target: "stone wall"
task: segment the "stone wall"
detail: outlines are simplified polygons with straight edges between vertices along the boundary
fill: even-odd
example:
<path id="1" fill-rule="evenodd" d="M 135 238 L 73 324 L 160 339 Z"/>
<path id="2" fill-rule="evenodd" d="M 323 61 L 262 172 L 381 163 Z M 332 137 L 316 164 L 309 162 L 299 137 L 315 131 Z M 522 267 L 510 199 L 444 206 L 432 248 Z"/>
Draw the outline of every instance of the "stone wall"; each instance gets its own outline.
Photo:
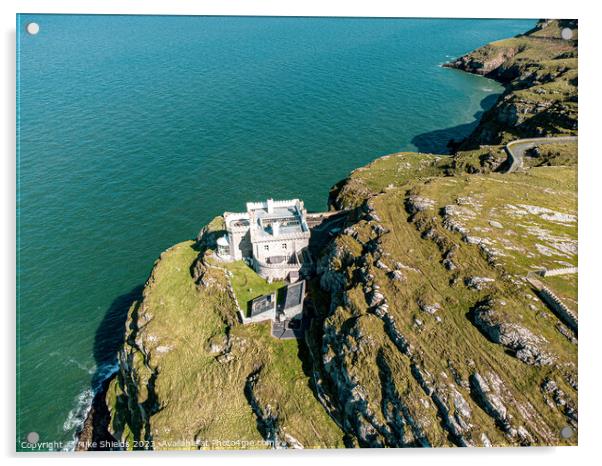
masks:
<path id="1" fill-rule="evenodd" d="M 579 271 L 577 267 L 566 267 L 564 268 L 560 268 L 548 270 L 543 270 L 541 273 L 542 276 L 546 277 L 562 275 L 569 274 L 575 274 Z"/>
<path id="2" fill-rule="evenodd" d="M 300 264 L 269 264 L 254 260 L 253 263 L 254 265 L 254 269 L 259 275 L 267 280 L 283 280 L 287 279 L 288 275 L 291 271 L 299 272 L 303 266 Z"/>
<path id="3" fill-rule="evenodd" d="M 239 308 L 238 311 L 241 320 L 243 324 L 258 323 L 258 322 L 271 321 L 275 320 L 275 314 L 271 312 L 265 312 L 261 314 L 254 316 L 250 317 L 246 317 Z"/>
<path id="4" fill-rule="evenodd" d="M 546 303 L 568 327 L 576 333 L 577 333 L 578 327 L 578 320 L 576 315 L 570 310 L 567 307 L 551 290 L 544 286 L 539 291 L 542 298 Z"/>

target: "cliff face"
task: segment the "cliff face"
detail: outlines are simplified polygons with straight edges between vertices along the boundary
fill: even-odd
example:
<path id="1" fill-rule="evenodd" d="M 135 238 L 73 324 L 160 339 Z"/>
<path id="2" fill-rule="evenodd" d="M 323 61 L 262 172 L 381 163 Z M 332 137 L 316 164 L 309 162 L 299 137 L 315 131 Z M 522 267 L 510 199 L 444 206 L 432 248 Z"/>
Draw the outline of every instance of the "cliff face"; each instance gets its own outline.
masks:
<path id="1" fill-rule="evenodd" d="M 308 301 L 314 317 L 304 340 L 281 341 L 271 338 L 268 324 L 241 325 L 237 319 L 230 273 L 211 255 L 216 237 L 224 232 L 221 217 L 204 227 L 196 241 L 181 243 L 164 252 L 154 267 L 141 299 L 130 308 L 118 375 L 109 384 L 105 399 L 110 415 L 107 436 L 122 441 L 130 449 L 381 447 L 546 445 L 576 444 L 576 436 L 564 438 L 559 434 L 566 425 L 577 429 L 577 334 L 545 305 L 526 277 L 536 270 L 577 266 L 576 144 L 550 144 L 524 158 L 525 171 L 506 175 L 495 172 L 506 158 L 502 145 L 475 146 L 482 141 L 500 142 L 520 134 L 533 135 L 534 123 L 550 117 L 557 125 L 559 105 L 576 110 L 576 66 L 545 78 L 543 73 L 576 59 L 576 43 L 555 39 L 565 22 L 543 22 L 513 45 L 494 43 L 459 59 L 453 66 L 504 80 L 509 88 L 464 145 L 476 145 L 451 157 L 411 153 L 391 154 L 358 169 L 330 190 L 331 208 L 349 210 L 345 223 L 316 254 L 317 276 L 308 283 Z M 577 313 L 577 275 L 537 277 Z M 518 109 L 519 97 L 531 115 L 516 125 L 504 120 L 503 115 Z M 547 109 L 537 110 L 531 95 L 559 96 Z M 556 55 L 533 58 L 533 41 L 546 41 L 545 54 L 554 47 Z M 555 126 L 558 132 L 574 131 L 566 126 Z M 575 83 L 563 87 L 573 72 Z"/>
<path id="2" fill-rule="evenodd" d="M 566 135 L 575 134 L 577 130 L 577 91 L 578 77 L 577 54 L 577 20 L 540 20 L 535 28 L 523 35 L 491 43 L 453 61 L 446 66 L 496 79 L 506 85 L 506 90 L 495 105 L 485 114 L 475 131 L 462 145 L 463 150 L 485 144 L 499 144 L 518 137 L 535 137 L 561 134 Z M 571 39 L 562 39 L 562 31 L 565 27 L 572 31 Z"/>
<path id="3" fill-rule="evenodd" d="M 501 175 L 492 173 L 470 176 L 420 176 L 420 169 L 412 169 L 413 154 L 398 154 L 373 162 L 366 170 L 356 171 L 333 199 L 337 205 L 354 205 L 357 215 L 327 249 L 320 263 L 321 285 L 330 292 L 331 306 L 323 325 L 322 357 L 326 376 L 331 380 L 347 432 L 352 432 L 361 446 L 552 445 L 576 442 L 559 437 L 562 426 L 577 426 L 577 352 L 575 335 L 545 306 L 524 278 L 533 269 L 557 267 L 565 263 L 576 263 L 576 203 L 574 167 L 545 167 L 531 169 L 528 174 Z M 565 398 L 558 403 L 553 402 L 546 387 L 552 379 Z M 359 192 L 370 192 L 363 204 L 354 204 L 353 188 L 360 186 Z M 418 174 L 411 179 L 385 177 L 406 170 Z"/>

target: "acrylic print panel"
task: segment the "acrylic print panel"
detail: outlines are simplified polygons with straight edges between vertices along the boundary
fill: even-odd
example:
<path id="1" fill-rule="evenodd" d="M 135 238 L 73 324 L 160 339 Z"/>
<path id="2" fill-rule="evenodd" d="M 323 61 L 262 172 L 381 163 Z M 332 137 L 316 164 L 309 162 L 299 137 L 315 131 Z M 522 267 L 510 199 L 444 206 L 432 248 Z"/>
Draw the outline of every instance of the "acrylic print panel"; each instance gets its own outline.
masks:
<path id="1" fill-rule="evenodd" d="M 18 219 L 17 450 L 229 449 L 571 445 L 577 444 L 577 24 L 576 20 L 475 19 L 408 19 L 31 15 L 17 15 Z"/>

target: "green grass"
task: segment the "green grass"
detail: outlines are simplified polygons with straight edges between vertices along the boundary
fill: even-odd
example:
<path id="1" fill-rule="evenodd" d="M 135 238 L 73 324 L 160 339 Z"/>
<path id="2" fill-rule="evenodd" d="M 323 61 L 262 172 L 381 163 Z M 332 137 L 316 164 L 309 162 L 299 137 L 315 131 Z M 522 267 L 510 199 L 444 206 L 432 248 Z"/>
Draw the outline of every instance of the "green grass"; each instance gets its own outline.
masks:
<path id="1" fill-rule="evenodd" d="M 349 208 L 359 206 L 370 196 L 394 187 L 402 186 L 409 181 L 418 178 L 442 175 L 441 165 L 452 163 L 450 157 L 419 153 L 397 153 L 378 158 L 366 166 L 353 171 L 335 195 L 337 201 L 341 207 Z"/>
<path id="2" fill-rule="evenodd" d="M 538 237 L 536 229 L 543 229 L 553 236 L 572 241 L 577 241 L 577 222 L 561 223 L 546 219 L 539 215 L 524 213 L 518 217 L 509 206 L 529 205 L 549 209 L 554 212 L 573 215 L 577 215 L 576 172 L 574 167 L 543 167 L 532 169 L 525 173 L 518 173 L 510 175 L 496 174 L 458 178 L 452 184 L 445 178 L 437 179 L 420 189 L 420 193 L 424 196 L 438 201 L 433 210 L 440 209 L 449 204 L 455 204 L 457 199 L 466 198 L 473 199 L 477 206 L 465 206 L 474 213 L 474 218 L 466 218 L 458 220 L 463 226 L 469 229 L 469 235 L 490 240 L 492 248 L 502 253 L 498 260 L 511 273 L 522 276 L 533 270 L 559 267 L 558 261 L 576 263 L 576 256 L 553 248 L 549 256 L 542 253 L 537 245 L 549 247 L 549 242 Z M 493 227 L 490 222 L 498 222 L 503 228 Z"/>
<path id="3" fill-rule="evenodd" d="M 546 166 L 576 166 L 578 161 L 578 147 L 576 143 L 566 143 L 560 144 L 546 144 L 539 146 L 540 154 L 538 157 L 532 157 L 526 154 L 523 160 L 523 166 L 531 167 Z"/>
<path id="4" fill-rule="evenodd" d="M 564 53 L 571 52 L 575 50 L 574 44 L 566 41 L 544 41 L 534 37 L 525 36 L 521 36 L 493 42 L 472 52 L 471 56 L 481 59 L 487 58 L 503 51 L 514 50 L 516 54 L 510 59 L 510 63 L 522 62 L 539 63 L 548 61 Z"/>
<path id="5" fill-rule="evenodd" d="M 297 341 L 280 341 L 271 337 L 269 324 L 237 325 L 235 305 L 226 292 L 226 278 L 223 271 L 209 267 L 205 272 L 214 284 L 206 288 L 198 288 L 189 273 L 198 253 L 193 242 L 185 242 L 172 247 L 161 255 L 144 290 L 143 300 L 131 308 L 127 324 L 127 341 L 124 348 L 131 367 L 131 380 L 114 379 L 106 398 L 112 412 L 112 427 L 120 439 L 136 439 L 151 434 L 157 449 L 177 449 L 177 442 L 189 442 L 182 449 L 194 448 L 195 438 L 206 442 L 204 448 L 264 448 L 255 417 L 244 392 L 247 377 L 259 368 L 260 374 L 255 389 L 255 396 L 265 409 L 268 404 L 278 418 L 281 429 L 308 447 L 342 446 L 343 434 L 322 408 L 310 388 L 309 377 L 305 374 Z M 211 349 L 211 343 L 224 344 L 228 333 L 230 338 L 232 360 L 220 363 Z M 150 426 L 149 431 L 140 420 L 132 419 L 131 412 L 137 402 L 145 407 Z M 224 441 L 243 441 L 249 443 L 224 446 Z M 158 409 L 148 409 L 151 399 L 157 399 Z M 124 391 L 130 395 L 130 408 L 125 404 Z M 147 384 L 154 379 L 154 386 Z"/>
<path id="6" fill-rule="evenodd" d="M 254 299 L 260 296 L 270 294 L 285 286 L 285 281 L 274 281 L 270 283 L 260 276 L 242 260 L 223 264 L 225 268 L 232 272 L 231 283 L 242 311 L 248 312 L 249 308 L 249 303 Z"/>
<path id="7" fill-rule="evenodd" d="M 531 35 L 533 37 L 550 38 L 557 39 L 561 37 L 561 32 L 563 28 L 568 27 L 573 31 L 572 39 L 574 40 L 578 39 L 578 30 L 570 21 L 564 20 L 553 20 L 544 28 L 538 31 L 533 32 Z"/>
<path id="8" fill-rule="evenodd" d="M 526 405 L 532 406 L 537 415 L 524 423 L 528 429 L 544 424 L 555 433 L 567 422 L 563 415 L 543 402 L 539 386 L 545 377 L 552 376 L 572 400 L 575 394 L 557 369 L 529 367 L 483 336 L 466 315 L 485 295 L 494 294 L 505 300 L 504 318 L 546 338 L 546 348 L 558 357 L 558 367 L 576 367 L 576 348 L 555 330 L 555 319 L 524 285 L 515 285 L 507 276 L 520 278 L 530 270 L 557 267 L 558 260 L 576 264 L 576 259 L 532 254 L 536 240 L 528 231 L 533 225 L 576 240 L 576 223 L 560 224 L 531 214 L 515 219 L 504 206 L 524 204 L 550 208 L 555 211 L 576 214 L 576 166 L 544 166 L 509 175 L 480 173 L 475 175 L 464 174 L 464 167 L 456 167 L 457 176 L 443 176 L 445 170 L 453 172 L 452 159 L 420 154 L 402 154 L 377 160 L 366 169 L 355 171 L 339 194 L 358 202 L 368 192 L 383 226 L 390 231 L 382 237 L 383 261 L 391 266 L 398 261 L 404 265 L 402 282 L 391 281 L 368 253 L 367 268 L 379 283 L 400 331 L 408 339 L 420 364 L 445 387 L 452 381 L 451 366 L 464 383 L 472 372 L 499 374 L 510 396 L 505 404 L 516 420 Z M 259 369 L 254 394 L 260 405 L 276 414 L 281 430 L 308 447 L 342 447 L 343 434 L 312 393 L 306 352 L 301 342 L 272 339 L 269 324 L 238 325 L 233 301 L 227 293 L 227 277 L 221 269 L 205 268 L 207 287 L 198 288 L 189 273 L 199 251 L 192 241 L 172 247 L 157 261 L 140 302 L 133 305 L 128 318 L 125 354 L 131 367 L 130 378 L 119 377 L 111 385 L 106 398 L 113 414 L 112 429 L 120 439 L 142 439 L 151 434 L 158 448 L 172 448 L 175 441 L 242 440 L 248 448 L 263 448 L 255 417 L 243 390 L 248 376 Z M 335 240 L 346 253 L 334 259 L 332 266 L 344 272 L 349 284 L 346 304 L 326 319 L 339 337 L 359 351 L 339 353 L 347 375 L 365 390 L 369 407 L 379 422 L 386 422 L 383 363 L 391 370 L 387 383 L 395 387 L 412 417 L 418 420 L 433 445 L 450 446 L 436 409 L 413 378 L 409 359 L 396 348 L 379 318 L 369 314 L 363 288 L 354 282 L 358 262 L 366 252 L 358 241 L 344 234 Z M 475 217 L 463 220 L 470 233 L 490 239 L 498 248 L 505 239 L 518 249 L 498 258 L 499 267 L 492 267 L 477 246 L 463 242 L 459 234 L 443 229 L 441 209 L 466 197 L 477 202 Z M 252 298 L 278 289 L 283 283 L 267 283 L 242 261 L 226 264 L 238 301 L 244 307 Z M 454 383 L 472 408 L 473 437 L 484 431 L 497 446 L 510 443 L 460 384 Z M 441 265 L 442 250 L 422 233 L 430 226 L 447 245 L 457 244 L 454 260 L 459 268 L 452 274 Z M 577 276 L 545 279 L 562 298 L 576 300 Z M 409 220 L 404 200 L 410 192 L 433 200 L 433 207 Z M 463 285 L 464 278 L 472 275 L 496 278 L 489 290 L 472 292 Z M 210 348 L 225 342 L 229 334 L 231 361 L 220 362 Z M 361 242 L 375 237 L 371 224 L 362 220 L 353 225 Z M 440 304 L 441 323 L 420 309 L 420 303 Z M 149 426 L 131 412 L 137 402 L 147 410 Z M 548 437 L 536 437 L 538 443 L 563 443 Z M 480 151 L 465 155 L 467 160 L 480 161 Z M 549 147 L 566 158 L 565 147 Z M 492 228 L 490 220 L 500 222 L 504 228 Z M 313 348 L 319 358 L 322 344 Z M 210 231 L 222 228 L 216 221 Z"/>
<path id="9" fill-rule="evenodd" d="M 545 286 L 552 290 L 558 297 L 562 299 L 567 306 L 574 312 L 578 313 L 578 308 L 577 304 L 578 298 L 577 274 L 569 274 L 564 275 L 545 277 L 538 277 L 539 280 L 543 282 Z"/>
<path id="10" fill-rule="evenodd" d="M 506 406 L 514 419 L 520 419 L 530 432 L 540 431 L 545 424 L 552 434 L 535 435 L 537 444 L 568 443 L 558 438 L 557 432 L 567 422 L 561 412 L 548 406 L 541 395 L 540 386 L 545 377 L 553 377 L 575 403 L 577 394 L 564 380 L 565 368 L 577 366 L 577 348 L 555 329 L 557 320 L 521 279 L 531 270 L 559 267 L 558 260 L 576 264 L 576 255 L 542 255 L 534 245 L 543 241 L 533 235 L 533 227 L 545 229 L 553 235 L 577 240 L 577 223 L 562 224 L 531 213 L 517 219 L 506 206 L 523 204 L 541 207 L 568 214 L 577 215 L 576 166 L 545 166 L 510 175 L 487 173 L 471 175 L 461 174 L 469 163 L 480 165 L 480 156 L 490 148 L 463 153 L 463 164 L 456 167 L 456 176 L 447 177 L 435 171 L 427 172 L 431 176 L 411 178 L 403 176 L 397 169 L 405 156 L 373 163 L 365 169 L 352 173 L 351 184 L 359 181 L 373 193 L 371 202 L 388 233 L 381 237 L 384 254 L 381 260 L 392 268 L 397 261 L 405 265 L 402 282 L 391 281 L 384 271 L 372 265 L 375 259 L 348 236 L 338 237 L 339 248 L 356 256 L 356 261 L 334 259 L 331 263 L 349 278 L 344 303 L 326 321 L 346 342 L 358 334 L 370 349 L 354 352 L 344 359 L 345 371 L 366 390 L 370 408 L 380 422 L 383 386 L 375 369 L 377 353 L 381 351 L 393 373 L 395 385 L 414 416 L 425 422 L 434 445 L 447 445 L 448 441 L 440 428 L 436 413 L 421 404 L 419 400 L 424 397 L 412 376 L 407 358 L 399 353 L 382 327 L 368 315 L 362 287 L 353 280 L 358 263 L 366 264 L 389 302 L 389 311 L 401 332 L 410 343 L 422 366 L 444 387 L 452 381 L 451 366 L 465 382 L 471 373 L 497 373 L 508 391 Z M 526 328 L 545 339 L 545 349 L 559 358 L 556 366 L 538 368 L 524 363 L 508 353 L 503 346 L 489 341 L 470 321 L 467 314 L 477 302 L 491 293 L 506 302 L 502 314 L 506 322 Z M 459 234 L 443 228 L 442 210 L 446 205 L 458 203 L 473 211 L 475 216 L 460 221 L 472 235 L 487 239 L 507 255 L 497 258 L 498 266 L 492 266 L 478 246 L 466 243 Z M 473 440 L 483 431 L 497 445 L 511 444 L 463 387 L 457 386 L 472 408 Z M 452 273 L 442 266 L 443 252 L 434 242 L 423 235 L 431 227 L 443 245 L 456 245 L 454 260 L 458 268 Z M 432 200 L 434 205 L 411 221 L 405 207 L 405 199 L 409 192 Z M 473 291 L 464 286 L 464 279 L 471 276 L 492 277 L 496 281 L 485 291 Z M 554 289 L 564 296 L 577 298 L 576 275 L 569 279 L 555 280 Z M 364 243 L 375 236 L 371 224 L 362 220 L 353 225 L 358 237 Z M 420 309 L 420 303 L 440 303 L 440 322 Z M 523 421 L 524 406 L 533 406 L 535 415 Z M 564 158 L 572 158 L 564 147 L 550 147 Z M 503 228 L 493 227 L 489 221 L 499 222 Z M 463 204 L 469 198 L 474 206 Z M 418 328 L 416 318 L 423 322 Z"/>
<path id="11" fill-rule="evenodd" d="M 463 57 L 469 71 L 484 74 L 504 82 L 507 86 L 506 91 L 490 111 L 485 112 L 477 128 L 462 145 L 464 149 L 468 148 L 472 149 L 484 144 L 504 144 L 514 139 L 559 134 L 569 135 L 577 133 L 577 81 L 578 77 L 577 46 L 575 41 L 559 40 L 559 21 L 553 20 L 549 26 L 539 31 L 516 37 L 500 40 L 481 47 Z"/>
<path id="12" fill-rule="evenodd" d="M 348 208 L 360 205 L 368 198 L 391 189 L 412 185 L 415 181 L 448 175 L 475 174 L 480 173 L 485 174 L 497 169 L 507 158 L 503 145 L 487 145 L 477 149 L 459 151 L 453 156 L 416 153 L 398 153 L 378 158 L 366 166 L 352 172 L 345 182 L 335 188 L 333 194 L 339 206 Z M 541 146 L 542 155 L 538 158 L 524 157 L 525 167 L 550 166 L 577 166 L 577 144 L 566 143 L 564 144 L 546 144 Z M 508 140 L 513 140 L 517 137 L 508 134 Z M 575 172 L 566 176 L 577 177 Z M 566 189 L 575 189 L 572 184 Z"/>
<path id="13" fill-rule="evenodd" d="M 502 145 L 494 145 L 492 146 L 483 146 L 478 149 L 466 151 L 461 151 L 454 155 L 453 160 L 453 168 L 456 173 L 477 173 L 481 172 L 485 173 L 497 168 L 500 164 L 506 160 L 507 156 Z"/>

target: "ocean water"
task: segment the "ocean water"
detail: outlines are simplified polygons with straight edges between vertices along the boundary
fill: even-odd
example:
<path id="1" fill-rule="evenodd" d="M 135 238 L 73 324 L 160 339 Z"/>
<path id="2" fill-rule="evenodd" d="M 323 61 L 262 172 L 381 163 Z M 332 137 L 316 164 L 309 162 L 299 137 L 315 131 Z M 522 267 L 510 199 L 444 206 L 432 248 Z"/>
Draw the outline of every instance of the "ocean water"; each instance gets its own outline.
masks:
<path id="1" fill-rule="evenodd" d="M 440 67 L 442 63 L 490 41 L 524 32 L 536 23 L 532 20 L 368 19 L 21 15 L 17 18 L 18 68 L 17 91 L 18 138 L 17 177 L 18 260 L 17 267 L 17 447 L 29 432 L 38 432 L 41 441 L 69 442 L 84 417 L 97 384 L 113 370 L 115 352 L 121 343 L 125 308 L 143 284 L 157 255 L 172 244 L 194 237 L 202 225 L 225 210 L 242 210 L 247 200 L 301 197 L 311 211 L 325 209 L 329 187 L 356 168 L 382 155 L 400 150 L 444 151 L 448 139 L 467 136 L 482 111 L 492 104 L 502 89 L 497 82 Z M 25 25 L 33 20 L 41 26 L 36 36 L 26 34 Z"/>

